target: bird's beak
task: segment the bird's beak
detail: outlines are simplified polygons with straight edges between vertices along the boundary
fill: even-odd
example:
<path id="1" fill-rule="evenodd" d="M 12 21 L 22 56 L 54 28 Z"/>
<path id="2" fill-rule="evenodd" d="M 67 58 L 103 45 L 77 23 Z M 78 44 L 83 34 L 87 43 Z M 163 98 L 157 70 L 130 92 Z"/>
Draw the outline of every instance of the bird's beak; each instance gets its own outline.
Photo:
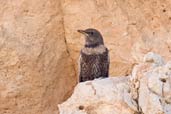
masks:
<path id="1" fill-rule="evenodd" d="M 83 30 L 78 30 L 76 31 L 83 34 L 87 36 L 89 35 Z"/>

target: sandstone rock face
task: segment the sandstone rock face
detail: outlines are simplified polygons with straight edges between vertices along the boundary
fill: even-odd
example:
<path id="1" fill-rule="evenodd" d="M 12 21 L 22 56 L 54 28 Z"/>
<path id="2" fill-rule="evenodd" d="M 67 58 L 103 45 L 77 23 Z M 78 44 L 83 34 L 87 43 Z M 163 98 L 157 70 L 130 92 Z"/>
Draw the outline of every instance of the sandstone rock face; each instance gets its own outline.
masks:
<path id="1" fill-rule="evenodd" d="M 64 37 L 63 19 L 62 18 L 61 4 L 59 1 L 51 0 L 5 0 L 1 0 L 0 7 L 0 73 L 0 114 L 51 114 L 56 112 L 57 104 L 61 102 L 67 98 L 71 93 L 76 81 L 75 73 L 73 65 L 68 53 Z"/>
<path id="2" fill-rule="evenodd" d="M 84 82 L 77 85 L 72 96 L 65 102 L 59 105 L 60 114 L 117 114 L 171 114 L 171 61 L 166 64 L 163 63 L 163 60 L 160 55 L 150 52 L 145 56 L 144 60 L 152 60 L 153 62 L 148 61 L 135 66 L 130 76 L 126 77 L 120 77 L 101 79 L 97 79 L 93 81 Z"/>
<path id="3" fill-rule="evenodd" d="M 170 48 L 171 42 L 171 37 L 170 39 L 171 33 L 170 29 L 171 27 L 171 0 L 143 0 L 139 1 L 135 0 L 88 0 L 64 0 L 63 2 L 64 22 L 66 38 L 68 43 L 70 53 L 71 53 L 72 57 L 75 62 L 75 67 L 77 67 L 76 62 L 78 58 L 80 49 L 84 43 L 84 40 L 79 33 L 76 32 L 77 29 L 85 29 L 91 27 L 96 28 L 101 31 L 106 45 L 110 51 L 110 61 L 111 59 L 110 73 L 112 76 L 119 75 L 129 75 L 134 64 L 138 63 L 143 61 L 143 57 L 147 52 L 151 51 L 155 52 L 159 54 L 167 60 L 171 59 L 171 46 Z"/>

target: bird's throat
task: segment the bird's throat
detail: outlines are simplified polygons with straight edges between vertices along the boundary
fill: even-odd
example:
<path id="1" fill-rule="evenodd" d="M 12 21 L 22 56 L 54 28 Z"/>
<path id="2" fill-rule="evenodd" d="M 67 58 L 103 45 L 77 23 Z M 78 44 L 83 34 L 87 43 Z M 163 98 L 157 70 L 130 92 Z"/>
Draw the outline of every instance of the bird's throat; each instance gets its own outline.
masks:
<path id="1" fill-rule="evenodd" d="M 99 46 L 99 44 L 95 43 L 97 44 L 85 44 L 85 47 L 88 48 L 94 48 Z"/>

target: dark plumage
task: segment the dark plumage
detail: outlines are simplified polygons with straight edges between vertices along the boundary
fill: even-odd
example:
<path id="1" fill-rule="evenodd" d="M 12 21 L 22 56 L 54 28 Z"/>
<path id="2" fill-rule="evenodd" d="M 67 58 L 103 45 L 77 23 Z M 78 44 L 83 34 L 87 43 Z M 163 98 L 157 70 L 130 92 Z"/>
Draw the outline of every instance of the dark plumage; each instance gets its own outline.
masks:
<path id="1" fill-rule="evenodd" d="M 109 67 L 109 63 L 108 50 L 104 45 L 103 38 L 99 31 L 98 31 L 95 29 L 87 29 L 85 30 L 79 30 L 77 31 L 85 35 L 85 45 L 82 49 L 80 53 L 80 67 L 79 78 L 79 82 L 85 82 L 83 81 L 94 80 L 92 79 L 103 77 L 101 78 L 108 77 Z"/>

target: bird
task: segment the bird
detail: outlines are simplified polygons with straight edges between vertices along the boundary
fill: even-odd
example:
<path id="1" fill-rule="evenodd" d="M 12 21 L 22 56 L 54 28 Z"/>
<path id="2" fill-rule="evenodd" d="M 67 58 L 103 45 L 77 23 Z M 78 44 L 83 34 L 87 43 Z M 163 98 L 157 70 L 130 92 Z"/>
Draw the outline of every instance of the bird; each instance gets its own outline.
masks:
<path id="1" fill-rule="evenodd" d="M 101 34 L 99 31 L 93 28 L 89 28 L 85 30 L 76 30 L 80 33 L 84 35 L 85 39 L 85 44 L 83 48 L 82 48 L 80 52 L 79 67 L 79 82 L 83 82 L 96 79 L 97 78 L 104 78 L 108 77 L 109 73 L 109 66 L 110 62 L 109 57 L 109 50 L 105 47 L 102 35 Z"/>

